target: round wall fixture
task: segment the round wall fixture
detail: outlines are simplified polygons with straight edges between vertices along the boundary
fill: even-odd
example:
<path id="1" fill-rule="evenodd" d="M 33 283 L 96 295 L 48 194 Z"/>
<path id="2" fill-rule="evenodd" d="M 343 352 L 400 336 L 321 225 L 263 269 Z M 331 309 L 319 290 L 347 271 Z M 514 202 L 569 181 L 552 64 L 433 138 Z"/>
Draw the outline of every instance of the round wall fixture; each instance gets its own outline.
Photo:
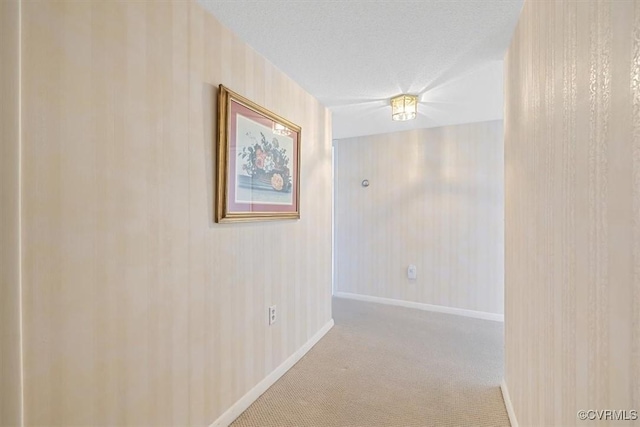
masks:
<path id="1" fill-rule="evenodd" d="M 362 186 L 364 187 L 368 187 L 369 185 L 369 181 L 366 179 L 365 178 L 362 182 Z"/>

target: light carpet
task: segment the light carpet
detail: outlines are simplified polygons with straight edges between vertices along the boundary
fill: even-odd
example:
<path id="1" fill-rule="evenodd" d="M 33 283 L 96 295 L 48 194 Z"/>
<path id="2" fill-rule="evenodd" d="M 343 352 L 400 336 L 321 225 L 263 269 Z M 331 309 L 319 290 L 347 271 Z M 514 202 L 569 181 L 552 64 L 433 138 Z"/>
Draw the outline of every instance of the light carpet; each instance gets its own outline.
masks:
<path id="1" fill-rule="evenodd" d="M 395 427 L 510 426 L 499 386 L 503 373 L 503 323 L 371 303 L 334 298 L 333 305 L 334 328 L 302 359 L 233 422 L 232 427 L 306 426 L 331 427 L 361 426 L 366 427 Z"/>

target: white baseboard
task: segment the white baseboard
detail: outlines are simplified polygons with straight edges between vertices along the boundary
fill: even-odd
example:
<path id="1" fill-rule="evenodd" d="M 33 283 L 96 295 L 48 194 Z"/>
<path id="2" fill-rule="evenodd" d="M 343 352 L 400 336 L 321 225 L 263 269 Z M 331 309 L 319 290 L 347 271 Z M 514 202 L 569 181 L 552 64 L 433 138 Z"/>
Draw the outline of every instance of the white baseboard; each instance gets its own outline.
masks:
<path id="1" fill-rule="evenodd" d="M 288 358 L 265 378 L 241 398 L 217 419 L 209 427 L 227 427 L 259 397 L 292 367 L 330 330 L 334 325 L 333 319 L 331 319 L 299 349 Z"/>
<path id="2" fill-rule="evenodd" d="M 417 309 L 442 313 L 457 315 L 487 320 L 504 322 L 504 315 L 495 313 L 484 312 L 444 306 L 407 301 L 386 298 L 364 295 L 340 292 L 335 292 L 333 296 L 338 297 L 362 301 L 378 303 Z"/>
<path id="3" fill-rule="evenodd" d="M 518 423 L 515 414 L 505 380 L 503 379 L 500 384 L 500 387 L 505 405 L 510 422 L 511 427 L 518 427 Z"/>

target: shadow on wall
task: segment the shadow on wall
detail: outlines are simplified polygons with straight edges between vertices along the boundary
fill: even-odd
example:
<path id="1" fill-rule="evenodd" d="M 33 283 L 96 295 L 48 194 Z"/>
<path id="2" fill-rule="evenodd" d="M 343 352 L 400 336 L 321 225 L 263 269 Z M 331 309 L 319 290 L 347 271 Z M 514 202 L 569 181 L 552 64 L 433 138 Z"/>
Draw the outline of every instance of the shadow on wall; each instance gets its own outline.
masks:
<path id="1" fill-rule="evenodd" d="M 208 205 L 207 209 L 208 215 L 207 221 L 210 229 L 216 227 L 214 207 L 217 166 L 215 161 L 216 153 L 217 136 L 214 131 L 217 129 L 217 109 L 218 87 L 205 83 L 202 85 L 203 137 L 205 170 L 205 179 L 210 179 L 206 186 Z"/>
<path id="2" fill-rule="evenodd" d="M 448 138 L 445 132 L 441 129 L 429 129 L 430 137 L 422 145 L 418 152 L 413 155 L 411 159 L 412 164 L 407 166 L 404 174 L 413 176 L 403 181 L 401 185 L 387 184 L 394 181 L 393 173 L 376 165 L 371 165 L 375 173 L 368 175 L 376 177 L 371 182 L 371 186 L 366 191 L 384 193 L 375 195 L 377 200 L 383 199 L 384 203 L 376 203 L 377 216 L 383 221 L 397 215 L 398 210 L 410 209 L 411 205 L 426 198 L 433 204 L 440 204 L 444 198 L 450 198 L 455 203 L 465 203 L 472 200 L 474 204 L 502 204 L 502 187 L 496 187 L 495 182 L 489 181 L 485 175 L 481 175 L 482 171 L 464 165 L 464 161 L 446 150 L 456 151 L 461 149 L 460 145 L 446 142 L 429 142 L 443 140 Z M 422 139 L 419 135 L 419 131 L 402 132 L 405 137 Z M 360 180 L 356 177 L 350 185 L 361 186 Z M 408 171 L 413 168 L 419 171 L 414 174 Z M 391 141 L 393 133 L 389 135 L 389 143 L 398 141 Z M 364 197 L 370 197 L 374 195 L 369 193 Z M 452 155 L 455 157 L 451 160 L 447 161 Z M 378 185 L 381 181 L 386 185 Z M 431 173 L 424 173 L 427 169 Z"/>

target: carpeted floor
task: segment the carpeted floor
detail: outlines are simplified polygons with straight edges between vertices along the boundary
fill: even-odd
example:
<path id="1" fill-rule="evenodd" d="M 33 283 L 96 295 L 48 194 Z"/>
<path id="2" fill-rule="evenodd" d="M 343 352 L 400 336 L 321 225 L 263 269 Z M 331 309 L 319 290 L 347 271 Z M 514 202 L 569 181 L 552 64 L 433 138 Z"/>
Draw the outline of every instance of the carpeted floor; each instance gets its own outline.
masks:
<path id="1" fill-rule="evenodd" d="M 336 298 L 333 305 L 334 328 L 298 363 L 233 422 L 232 427 L 302 426 L 327 427 L 361 426 L 366 427 L 391 427 L 510 426 L 499 386 L 503 370 L 503 323 Z"/>

